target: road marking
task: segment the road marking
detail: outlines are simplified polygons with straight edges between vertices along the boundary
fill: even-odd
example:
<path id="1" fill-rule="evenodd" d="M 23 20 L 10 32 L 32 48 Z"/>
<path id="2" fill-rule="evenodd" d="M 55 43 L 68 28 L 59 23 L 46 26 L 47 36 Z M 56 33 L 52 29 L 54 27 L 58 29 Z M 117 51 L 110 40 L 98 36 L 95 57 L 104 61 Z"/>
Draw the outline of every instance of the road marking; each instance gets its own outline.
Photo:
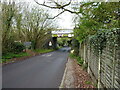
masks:
<path id="1" fill-rule="evenodd" d="M 51 54 L 45 54 L 41 56 L 45 57 L 49 57 L 53 55 Z"/>

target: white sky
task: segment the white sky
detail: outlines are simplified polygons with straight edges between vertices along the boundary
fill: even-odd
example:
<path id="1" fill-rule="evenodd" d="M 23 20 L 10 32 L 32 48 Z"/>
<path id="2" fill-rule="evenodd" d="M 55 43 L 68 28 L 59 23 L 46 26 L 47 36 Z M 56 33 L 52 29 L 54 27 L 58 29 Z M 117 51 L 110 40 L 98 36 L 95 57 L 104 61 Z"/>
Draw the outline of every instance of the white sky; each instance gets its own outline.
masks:
<path id="1" fill-rule="evenodd" d="M 72 18 L 73 16 L 74 18 L 74 14 L 68 13 L 70 12 L 66 12 L 62 14 L 57 18 L 56 17 L 57 21 L 57 24 L 59 28 L 64 29 L 73 29 L 74 28 L 74 24 Z M 35 0 L 15 0 L 16 1 L 23 2 L 27 2 L 31 3 L 31 4 L 39 7 L 40 5 L 37 4 L 33 1 Z M 57 15 L 59 11 L 57 10 L 51 10 L 49 9 L 51 14 L 54 16 L 56 16 Z M 71 0 L 74 2 L 87 1 L 103 1 L 101 0 Z M 36 0 L 40 3 L 43 3 L 45 1 L 50 1 L 48 0 Z M 61 0 L 66 2 L 67 1 L 69 2 L 69 0 L 63 0 Z M 40 8 L 48 9 L 49 8 L 41 7 Z M 5 0 L 7 1 L 9 1 L 9 0 Z M 104 0 L 107 1 L 109 0 Z M 12 1 L 14 0 L 11 0 Z M 58 0 L 58 1 L 59 1 L 60 0 Z M 4 1 L 4 0 L 3 0 L 3 1 Z"/>
<path id="2" fill-rule="evenodd" d="M 74 27 L 73 23 L 72 22 L 72 16 L 74 15 L 70 14 L 72 13 L 66 12 L 60 15 L 60 16 L 56 18 L 57 20 L 57 22 L 58 28 L 65 29 L 73 29 Z M 14 1 L 24 2 L 28 2 L 36 6 L 38 5 L 34 2 L 34 0 L 16 0 Z M 59 12 L 61 11 L 59 10 L 60 11 L 56 10 L 51 10 L 51 12 L 50 13 L 54 16 L 56 16 L 58 13 Z M 43 0 L 35 0 L 38 1 L 39 3 L 43 3 L 45 1 Z M 42 8 L 46 9 L 50 9 L 48 8 L 46 8 L 42 6 Z M 47 1 L 48 0 L 46 0 L 46 1 Z M 39 5 L 38 6 L 39 8 Z M 41 9 L 41 6 L 40 7 Z"/>

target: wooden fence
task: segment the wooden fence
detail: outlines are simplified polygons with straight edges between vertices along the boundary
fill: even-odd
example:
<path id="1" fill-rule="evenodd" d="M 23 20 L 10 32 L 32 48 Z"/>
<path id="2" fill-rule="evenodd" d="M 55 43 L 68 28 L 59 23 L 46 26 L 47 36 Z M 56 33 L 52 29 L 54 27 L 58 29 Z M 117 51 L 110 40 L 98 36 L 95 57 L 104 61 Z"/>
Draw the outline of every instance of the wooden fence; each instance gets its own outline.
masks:
<path id="1" fill-rule="evenodd" d="M 79 54 L 84 60 L 84 64 L 87 64 L 88 65 L 88 69 L 87 70 L 91 77 L 95 82 L 97 84 L 98 88 L 119 88 L 120 90 L 120 33 L 115 33 L 116 37 L 117 38 L 113 39 L 114 44 L 111 44 L 108 42 L 112 41 L 108 38 L 106 42 L 106 46 L 102 49 L 102 52 L 96 52 L 94 48 L 95 48 L 92 44 L 91 46 L 90 39 L 85 40 L 84 42 L 80 44 Z"/>

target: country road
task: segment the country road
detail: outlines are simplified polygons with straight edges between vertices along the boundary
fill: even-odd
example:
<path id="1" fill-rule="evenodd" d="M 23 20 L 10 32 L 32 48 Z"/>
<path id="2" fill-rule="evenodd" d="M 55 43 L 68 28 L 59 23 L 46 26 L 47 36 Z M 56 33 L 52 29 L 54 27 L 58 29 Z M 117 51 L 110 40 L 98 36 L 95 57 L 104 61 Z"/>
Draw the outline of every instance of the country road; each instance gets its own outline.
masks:
<path id="1" fill-rule="evenodd" d="M 15 63 L 4 66 L 3 66 L 2 70 L 3 74 L 3 81 L 2 79 L 3 84 L 3 88 L 59 88 L 59 86 L 61 82 L 63 75 L 65 67 L 66 62 L 67 62 L 68 53 L 67 51 L 71 48 L 66 47 L 61 49 L 60 49 L 56 51 L 40 55 L 34 57 L 21 61 L 19 61 Z"/>

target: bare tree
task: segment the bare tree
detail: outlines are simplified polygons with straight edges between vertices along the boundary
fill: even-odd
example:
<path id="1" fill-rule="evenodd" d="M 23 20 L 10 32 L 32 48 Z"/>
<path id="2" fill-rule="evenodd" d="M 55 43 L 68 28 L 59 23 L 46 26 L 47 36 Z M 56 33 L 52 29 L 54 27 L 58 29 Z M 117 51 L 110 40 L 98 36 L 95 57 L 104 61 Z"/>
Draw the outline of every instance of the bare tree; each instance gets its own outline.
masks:
<path id="1" fill-rule="evenodd" d="M 1 12 L 0 16 L 1 20 L 2 32 L 2 46 L 3 53 L 6 53 L 7 50 L 9 53 L 11 48 L 12 50 L 13 44 L 16 40 L 17 42 L 20 41 L 22 42 L 29 41 L 33 42 L 34 46 L 34 49 L 39 48 L 41 48 L 46 41 L 50 36 L 50 34 L 48 34 L 54 27 L 54 20 L 50 19 L 48 19 L 49 15 L 48 12 L 41 9 L 36 8 L 38 7 L 28 9 L 26 5 L 26 8 L 19 4 L 17 4 L 14 2 L 5 2 L 1 3 L 1 5 L 2 8 L 0 12 Z"/>
<path id="2" fill-rule="evenodd" d="M 67 12 L 71 12 L 69 13 L 80 15 L 78 14 L 82 12 L 80 10 L 76 11 L 72 10 L 69 8 L 69 9 L 65 7 L 67 7 L 71 5 L 72 4 L 72 0 L 69 0 L 69 2 L 65 4 L 60 4 L 60 2 L 56 2 L 55 0 L 49 0 L 50 2 L 49 1 L 50 4 L 53 3 L 53 7 L 52 5 L 45 4 L 48 3 L 44 1 L 42 4 L 35 0 L 34 0 L 37 4 L 42 6 L 47 7 L 53 9 L 61 9 L 62 11 L 52 18 L 48 18 L 51 19 L 53 19 L 57 17 L 63 13 L 67 11 Z"/>
<path id="3" fill-rule="evenodd" d="M 48 37 L 50 37 L 50 34 L 47 33 L 50 32 L 51 28 L 53 28 L 53 20 L 48 19 L 49 15 L 48 13 L 41 9 L 39 9 L 35 7 L 36 8 L 32 8 L 31 11 L 28 10 L 23 13 L 25 14 L 22 24 L 23 22 L 23 26 L 21 26 L 25 28 L 22 30 L 23 34 L 24 38 L 25 36 L 25 41 L 31 41 L 34 43 L 33 47 L 34 45 L 34 49 L 42 47 L 42 46 Z"/>
<path id="4" fill-rule="evenodd" d="M 1 13 L 2 21 L 2 45 L 3 47 L 2 48 L 4 52 L 6 49 L 7 48 L 11 46 L 9 45 L 13 42 L 13 38 L 12 25 L 12 20 L 15 15 L 15 2 L 11 2 L 7 3 L 8 2 L 3 2 L 2 5 L 2 12 L 1 10 L 2 14 Z"/>

